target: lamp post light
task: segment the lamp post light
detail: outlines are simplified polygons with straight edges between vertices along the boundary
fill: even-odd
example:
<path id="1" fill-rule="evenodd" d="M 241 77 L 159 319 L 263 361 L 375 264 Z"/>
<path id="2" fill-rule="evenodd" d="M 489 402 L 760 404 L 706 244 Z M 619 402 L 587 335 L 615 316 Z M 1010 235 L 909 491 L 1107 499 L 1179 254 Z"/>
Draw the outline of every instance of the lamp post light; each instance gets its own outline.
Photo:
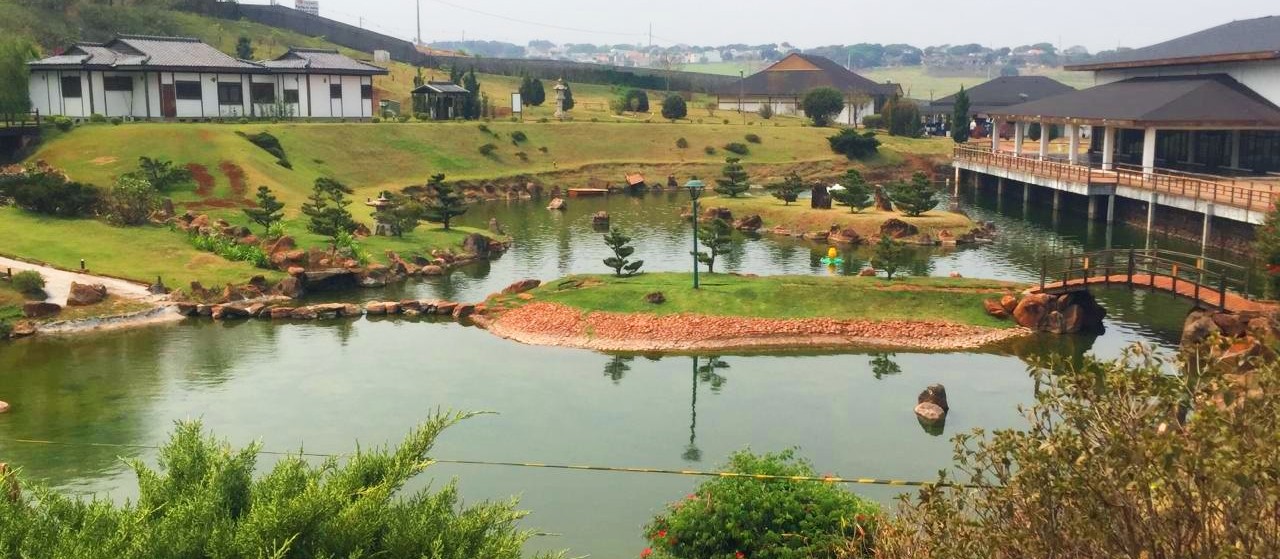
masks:
<path id="1" fill-rule="evenodd" d="M 699 289 L 699 279 L 698 242 L 698 200 L 705 188 L 705 184 L 695 176 L 685 184 L 692 202 L 693 248 L 692 252 L 693 258 L 693 289 Z"/>

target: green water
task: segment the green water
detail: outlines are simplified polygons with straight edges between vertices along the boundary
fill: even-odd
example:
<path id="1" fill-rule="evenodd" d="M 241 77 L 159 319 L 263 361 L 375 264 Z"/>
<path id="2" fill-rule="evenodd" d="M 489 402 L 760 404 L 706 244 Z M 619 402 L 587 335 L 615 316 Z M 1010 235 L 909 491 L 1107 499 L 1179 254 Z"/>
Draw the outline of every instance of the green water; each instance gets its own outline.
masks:
<path id="1" fill-rule="evenodd" d="M 239 445 L 260 438 L 268 450 L 342 453 L 360 445 L 394 442 L 437 407 L 495 411 L 446 432 L 435 453 L 438 458 L 670 468 L 713 468 L 732 451 L 747 447 L 762 451 L 798 446 L 819 471 L 851 477 L 927 478 L 951 462 L 950 434 L 1020 425 L 1015 406 L 1033 399 L 1025 359 L 1050 351 L 1116 356 L 1125 345 L 1140 341 L 1171 349 L 1188 306 L 1167 296 L 1116 290 L 1098 293 L 1111 314 L 1103 337 L 1035 338 L 992 352 L 894 355 L 898 373 L 875 369 L 868 354 L 762 356 L 722 356 L 715 375 L 698 375 L 692 357 L 614 356 L 579 350 L 523 346 L 459 324 L 392 320 L 296 324 L 190 322 L 68 338 L 36 338 L 0 346 L 0 397 L 15 407 L 0 419 L 0 459 L 65 490 L 129 498 L 137 487 L 118 457 L 155 458 L 154 450 L 17 444 L 8 439 L 27 438 L 73 443 L 153 445 L 163 441 L 175 420 L 200 417 L 210 429 Z M 686 199 L 673 195 L 572 201 L 569 212 L 548 212 L 538 203 L 490 204 L 474 208 L 463 222 L 482 226 L 496 216 L 517 244 L 499 260 L 432 281 L 341 296 L 353 299 L 413 297 L 477 300 L 521 277 L 551 278 L 574 272 L 601 272 L 606 249 L 590 226 L 590 214 L 605 208 L 633 237 L 648 270 L 686 270 L 689 232 L 676 214 Z M 697 478 L 438 464 L 417 483 L 457 476 L 469 501 L 518 495 L 531 514 L 525 526 L 558 535 L 535 538 L 529 550 L 570 549 L 572 556 L 631 557 L 643 547 L 639 529 L 663 504 L 689 493 Z M 976 218 L 996 221 L 1002 237 L 993 245 L 919 254 L 913 272 L 1032 281 L 1038 277 L 1038 251 L 1045 247 L 1088 249 L 1106 245 L 1107 229 L 1067 215 L 1056 220 L 1038 209 L 1023 217 L 1020 204 L 964 204 Z M 742 239 L 726 261 L 727 270 L 763 274 L 832 274 L 818 262 L 826 249 L 793 240 Z M 952 408 L 942 437 L 924 432 L 911 411 L 924 385 L 945 383 Z M 1145 237 L 1119 227 L 1110 233 L 1112 246 L 1141 246 Z M 898 489 L 856 486 L 855 491 L 888 503 Z M 855 250 L 845 271 L 856 273 L 869 254 Z"/>

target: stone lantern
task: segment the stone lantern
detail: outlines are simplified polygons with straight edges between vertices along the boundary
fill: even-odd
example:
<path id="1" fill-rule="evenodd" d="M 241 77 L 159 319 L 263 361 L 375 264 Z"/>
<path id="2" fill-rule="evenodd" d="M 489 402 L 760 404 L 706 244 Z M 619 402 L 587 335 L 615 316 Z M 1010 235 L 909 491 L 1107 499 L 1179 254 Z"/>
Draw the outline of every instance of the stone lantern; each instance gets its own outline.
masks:
<path id="1" fill-rule="evenodd" d="M 554 87 L 555 93 L 556 111 L 554 115 L 557 119 L 563 120 L 567 113 L 565 108 L 566 92 L 568 88 L 565 84 L 562 78 L 558 80 Z"/>
<path id="2" fill-rule="evenodd" d="M 393 225 L 382 220 L 383 211 L 391 206 L 391 201 L 387 198 L 385 190 L 377 199 L 367 199 L 366 205 L 374 208 L 374 214 L 375 224 L 374 235 L 383 236 L 394 236 Z"/>

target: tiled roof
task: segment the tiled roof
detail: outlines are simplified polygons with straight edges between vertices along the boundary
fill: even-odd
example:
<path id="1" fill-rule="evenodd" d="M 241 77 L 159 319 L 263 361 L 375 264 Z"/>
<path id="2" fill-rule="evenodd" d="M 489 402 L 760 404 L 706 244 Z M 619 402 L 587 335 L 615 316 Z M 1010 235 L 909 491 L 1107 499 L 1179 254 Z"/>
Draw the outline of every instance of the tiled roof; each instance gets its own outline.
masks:
<path id="1" fill-rule="evenodd" d="M 1207 123 L 1229 126 L 1280 126 L 1280 108 L 1227 75 L 1212 75 L 1135 78 L 999 109 L 993 110 L 993 114 L 1004 116 L 1041 117 L 1053 119 L 1077 119 L 1089 121 L 1107 121 L 1151 126 L 1191 125 Z"/>
<path id="2" fill-rule="evenodd" d="M 299 48 L 295 47 L 276 59 L 262 62 L 267 68 L 325 71 L 337 73 L 349 73 L 373 75 L 384 75 L 388 73 L 384 68 L 346 56 L 335 50 Z"/>
<path id="3" fill-rule="evenodd" d="M 986 113 L 999 107 L 1005 107 L 1042 99 L 1076 90 L 1071 87 L 1045 76 L 1009 76 L 993 79 L 966 90 L 970 100 L 971 113 L 978 114 Z M 946 113 L 953 110 L 957 93 L 929 102 L 929 110 L 933 113 Z"/>
<path id="4" fill-rule="evenodd" d="M 463 94 L 470 93 L 466 89 L 450 82 L 427 82 L 427 83 L 415 89 L 411 92 L 415 94 L 430 93 L 450 93 Z"/>
<path id="5" fill-rule="evenodd" d="M 892 95 L 901 93 L 900 87 L 895 84 L 880 84 L 850 71 L 831 60 L 820 56 L 792 53 L 774 66 L 779 65 L 796 56 L 817 69 L 775 71 L 773 66 L 748 77 L 740 84 L 735 84 L 721 88 L 720 95 L 737 95 L 741 92 L 746 95 L 800 96 L 813 89 L 820 87 L 832 87 L 842 91 L 859 91 L 875 95 Z"/>
<path id="6" fill-rule="evenodd" d="M 90 43 L 76 43 L 63 55 L 49 57 L 31 62 L 31 67 L 97 67 L 127 69 L 184 69 L 246 71 L 266 71 L 263 66 L 250 62 L 239 60 L 193 38 L 122 35 L 104 44 Z"/>
<path id="7" fill-rule="evenodd" d="M 1084 64 L 1068 66 L 1068 69 L 1078 70 L 1169 65 L 1192 62 L 1205 59 L 1280 59 L 1280 16 L 1269 16 L 1232 22 L 1147 47 L 1120 52 Z"/>

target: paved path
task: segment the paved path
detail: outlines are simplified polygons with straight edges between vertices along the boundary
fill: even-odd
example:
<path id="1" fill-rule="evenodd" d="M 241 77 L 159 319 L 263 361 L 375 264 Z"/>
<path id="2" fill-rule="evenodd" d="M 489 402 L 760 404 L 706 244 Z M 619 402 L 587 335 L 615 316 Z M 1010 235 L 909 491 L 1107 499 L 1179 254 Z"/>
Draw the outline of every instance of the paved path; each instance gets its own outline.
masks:
<path id="1" fill-rule="evenodd" d="M 1027 293 L 1059 293 L 1088 285 L 1100 285 L 1109 284 L 1120 287 L 1129 282 L 1130 277 L 1124 273 L 1107 277 L 1099 276 L 1091 277 L 1087 280 L 1075 279 L 1065 283 L 1060 281 L 1046 284 L 1043 289 L 1038 287 L 1030 289 Z M 1202 286 L 1197 294 L 1195 285 L 1189 281 L 1179 280 L 1176 286 L 1176 294 L 1191 299 L 1197 298 L 1208 306 L 1217 307 L 1222 301 L 1218 290 Z M 1259 312 L 1276 309 L 1272 304 L 1251 300 L 1228 290 L 1225 300 L 1226 310 L 1233 312 Z M 1173 294 L 1175 286 L 1172 277 L 1159 275 L 1154 277 L 1144 274 L 1135 274 L 1132 278 L 1133 288 L 1138 289 L 1153 289 Z"/>
<path id="2" fill-rule="evenodd" d="M 147 301 L 156 301 L 156 297 L 150 294 L 146 286 L 124 280 L 87 274 L 77 273 L 7 258 L 0 256 L 0 273 L 12 269 L 14 273 L 27 270 L 35 270 L 43 276 L 46 284 L 45 290 L 49 297 L 48 301 L 65 307 L 72 281 L 83 284 L 103 284 L 107 289 L 109 295 Z"/>

